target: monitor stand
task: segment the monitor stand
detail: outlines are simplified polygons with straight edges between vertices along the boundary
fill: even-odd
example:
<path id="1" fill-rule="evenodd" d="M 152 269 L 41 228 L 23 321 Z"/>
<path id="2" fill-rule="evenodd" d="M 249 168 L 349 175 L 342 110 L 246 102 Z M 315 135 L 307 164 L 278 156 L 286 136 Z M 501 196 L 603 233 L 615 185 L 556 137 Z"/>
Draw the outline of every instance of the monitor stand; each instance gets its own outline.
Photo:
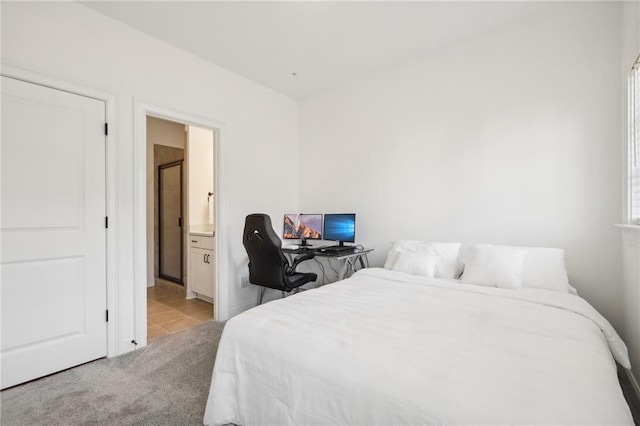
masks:
<path id="1" fill-rule="evenodd" d="M 346 245 L 345 246 L 344 241 L 336 241 L 337 244 L 324 247 L 322 248 L 327 249 L 332 249 L 345 250 L 350 249 L 356 247 L 351 245 Z"/>
<path id="2" fill-rule="evenodd" d="M 312 247 L 312 245 L 308 243 L 306 238 L 301 238 L 301 241 L 299 245 L 298 246 L 302 248 L 303 247 Z"/>

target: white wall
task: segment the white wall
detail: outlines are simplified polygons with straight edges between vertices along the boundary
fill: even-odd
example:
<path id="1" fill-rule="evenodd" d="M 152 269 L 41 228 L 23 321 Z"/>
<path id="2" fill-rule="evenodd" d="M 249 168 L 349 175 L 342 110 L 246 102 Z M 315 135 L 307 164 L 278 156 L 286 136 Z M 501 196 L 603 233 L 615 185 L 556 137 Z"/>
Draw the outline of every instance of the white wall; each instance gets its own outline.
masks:
<path id="1" fill-rule="evenodd" d="M 401 238 L 559 247 L 564 248 L 571 283 L 619 329 L 622 321 L 622 283 L 619 231 L 612 226 L 620 221 L 621 192 L 621 94 L 619 89 L 620 33 L 620 4 L 571 3 L 560 13 L 539 16 L 448 47 L 405 65 L 382 72 L 303 103 L 300 110 L 300 168 L 307 169 L 311 157 L 314 163 L 341 172 L 337 178 L 327 174 L 320 179 L 306 179 L 300 195 L 300 211 L 357 212 L 357 240 L 375 248 L 372 264 L 381 265 L 393 240 Z"/>
<path id="2" fill-rule="evenodd" d="M 622 237 L 623 263 L 624 302 L 622 334 L 628 347 L 636 381 L 640 379 L 640 246 L 640 227 L 635 229 L 626 228 L 621 229 Z M 626 99 L 629 72 L 633 64 L 640 53 L 640 2 L 625 2 L 622 12 L 623 20 L 621 89 L 623 97 L 624 112 L 623 117 L 623 136 L 621 144 L 623 148 L 622 162 L 626 166 L 627 128 Z"/>
<path id="3" fill-rule="evenodd" d="M 208 202 L 208 193 L 214 193 L 214 135 L 212 130 L 189 126 L 188 138 L 189 142 L 188 144 L 189 192 L 189 226 L 198 225 L 213 224 L 213 216 L 211 213 L 213 196 Z"/>
<path id="4" fill-rule="evenodd" d="M 223 239 L 220 243 L 225 252 L 218 267 L 228 272 L 222 285 L 228 285 L 230 312 L 234 313 L 255 304 L 256 287 L 239 288 L 241 274 L 246 275 L 246 256 L 241 241 L 245 215 L 260 210 L 275 217 L 281 216 L 287 208 L 297 208 L 297 182 L 289 192 L 281 191 L 281 182 L 291 180 L 287 171 L 273 164 L 293 164 L 297 161 L 298 111 L 296 102 L 290 99 L 105 17 L 79 4 L 70 2 L 2 2 L 2 62 L 77 84 L 102 90 L 116 96 L 116 115 L 110 142 L 116 144 L 116 217 L 110 220 L 110 232 L 116 233 L 118 308 L 118 353 L 133 349 L 130 340 L 135 339 L 134 312 L 134 286 L 146 286 L 145 282 L 133 282 L 137 267 L 145 269 L 146 265 L 134 265 L 135 234 L 139 231 L 134 228 L 134 187 L 134 101 L 141 101 L 223 124 L 225 129 L 221 143 L 223 170 L 220 184 L 226 198 L 226 205 L 221 206 L 226 221 L 217 232 Z"/>
<path id="5" fill-rule="evenodd" d="M 153 117 L 147 117 L 146 163 L 146 185 L 147 195 L 146 199 L 147 237 L 147 286 L 155 286 L 155 264 L 154 254 L 155 250 L 154 223 L 154 202 L 155 198 L 154 177 L 155 168 L 154 163 L 154 145 L 159 145 L 168 146 L 176 148 L 185 149 L 185 126 L 177 123 Z"/>
<path id="6" fill-rule="evenodd" d="M 624 288 L 623 292 L 624 298 L 622 336 L 628 348 L 634 376 L 636 380 L 640 380 L 640 229 L 622 229 L 623 261 L 623 282 Z"/>

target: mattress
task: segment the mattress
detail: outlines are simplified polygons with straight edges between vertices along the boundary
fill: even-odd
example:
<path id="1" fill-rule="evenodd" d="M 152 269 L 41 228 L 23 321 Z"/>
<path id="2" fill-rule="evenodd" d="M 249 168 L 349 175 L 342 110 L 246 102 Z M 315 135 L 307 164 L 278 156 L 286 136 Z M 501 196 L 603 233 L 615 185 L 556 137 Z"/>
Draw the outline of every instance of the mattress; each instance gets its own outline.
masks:
<path id="1" fill-rule="evenodd" d="M 208 425 L 236 424 L 307 425 L 345 424 L 352 425 L 424 424 L 586 424 L 629 425 L 634 423 L 617 379 L 615 360 L 628 369 L 629 361 L 625 345 L 608 322 L 580 296 L 533 288 L 503 289 L 462 284 L 455 280 L 429 279 L 379 268 L 366 268 L 348 279 L 259 306 L 228 320 L 219 346 L 204 421 Z"/>

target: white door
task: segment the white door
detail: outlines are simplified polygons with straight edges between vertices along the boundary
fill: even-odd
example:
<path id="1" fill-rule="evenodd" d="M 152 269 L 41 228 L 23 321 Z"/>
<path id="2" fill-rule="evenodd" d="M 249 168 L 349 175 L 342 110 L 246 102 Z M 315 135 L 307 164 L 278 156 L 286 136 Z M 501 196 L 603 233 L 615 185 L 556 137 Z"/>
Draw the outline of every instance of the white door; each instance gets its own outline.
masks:
<path id="1" fill-rule="evenodd" d="M 1 202 L 0 232 L 1 246 L 1 317 L 0 388 L 4 388 L 106 356 L 106 246 L 105 211 L 105 102 L 2 76 Z"/>

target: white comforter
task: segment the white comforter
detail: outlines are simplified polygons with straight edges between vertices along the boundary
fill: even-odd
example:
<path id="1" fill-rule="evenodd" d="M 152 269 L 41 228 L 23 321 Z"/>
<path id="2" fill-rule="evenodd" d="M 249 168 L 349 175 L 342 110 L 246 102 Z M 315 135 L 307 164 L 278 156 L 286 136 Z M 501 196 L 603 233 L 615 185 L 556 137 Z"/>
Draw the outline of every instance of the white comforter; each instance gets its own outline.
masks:
<path id="1" fill-rule="evenodd" d="M 227 322 L 218 350 L 204 422 L 208 425 L 236 424 L 301 425 L 382 425 L 437 424 L 445 425 L 546 424 L 634 424 L 617 380 L 614 358 L 629 368 L 626 347 L 607 321 L 586 302 L 577 296 L 536 289 L 509 290 L 460 284 L 456 281 L 431 280 L 382 269 L 363 269 L 349 279 L 256 307 Z"/>

